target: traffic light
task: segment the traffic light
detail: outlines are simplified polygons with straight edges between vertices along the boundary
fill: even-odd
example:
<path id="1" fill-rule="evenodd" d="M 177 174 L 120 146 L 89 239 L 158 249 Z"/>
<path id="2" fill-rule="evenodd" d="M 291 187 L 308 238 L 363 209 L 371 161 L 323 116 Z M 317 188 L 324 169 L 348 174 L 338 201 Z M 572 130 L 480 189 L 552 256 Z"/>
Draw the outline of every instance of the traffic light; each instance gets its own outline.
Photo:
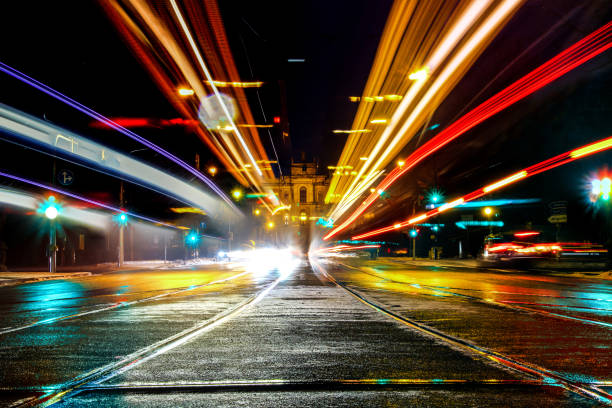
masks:
<path id="1" fill-rule="evenodd" d="M 198 244 L 199 238 L 198 234 L 194 231 L 193 231 L 189 233 L 186 238 L 187 244 L 194 246 Z"/>
<path id="2" fill-rule="evenodd" d="M 58 203 L 56 199 L 53 195 L 50 195 L 41 205 L 38 212 L 42 212 L 48 219 L 53 220 L 59 215 L 61 211 L 61 207 Z"/>
<path id="3" fill-rule="evenodd" d="M 607 202 L 610 199 L 611 187 L 611 182 L 610 178 L 606 177 L 602 179 L 596 179 L 592 180 L 591 187 L 591 193 L 596 201 L 600 197 Z"/>
<path id="4" fill-rule="evenodd" d="M 410 230 L 410 237 L 415 238 L 416 238 L 418 234 L 418 230 L 414 229 Z"/>
<path id="5" fill-rule="evenodd" d="M 121 212 L 121 213 L 115 215 L 114 218 L 115 222 L 121 226 L 123 226 L 127 225 L 128 221 L 128 216 L 125 212 Z"/>

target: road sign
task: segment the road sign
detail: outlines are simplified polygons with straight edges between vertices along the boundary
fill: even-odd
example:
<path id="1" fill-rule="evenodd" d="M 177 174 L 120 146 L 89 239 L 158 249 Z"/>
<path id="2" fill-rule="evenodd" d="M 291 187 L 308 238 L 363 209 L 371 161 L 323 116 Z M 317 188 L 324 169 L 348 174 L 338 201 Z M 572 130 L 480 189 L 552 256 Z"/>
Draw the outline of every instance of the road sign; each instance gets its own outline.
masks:
<path id="1" fill-rule="evenodd" d="M 567 214 L 567 201 L 557 201 L 549 203 L 549 206 L 551 215 L 563 215 Z"/>
<path id="2" fill-rule="evenodd" d="M 556 215 L 551 215 L 548 219 L 549 222 L 554 224 L 561 223 L 567 223 L 567 215 L 565 214 L 558 214 Z"/>
<path id="3" fill-rule="evenodd" d="M 73 173 L 69 170 L 64 169 L 60 171 L 57 177 L 59 183 L 64 186 L 67 186 L 73 183 L 74 177 Z"/>

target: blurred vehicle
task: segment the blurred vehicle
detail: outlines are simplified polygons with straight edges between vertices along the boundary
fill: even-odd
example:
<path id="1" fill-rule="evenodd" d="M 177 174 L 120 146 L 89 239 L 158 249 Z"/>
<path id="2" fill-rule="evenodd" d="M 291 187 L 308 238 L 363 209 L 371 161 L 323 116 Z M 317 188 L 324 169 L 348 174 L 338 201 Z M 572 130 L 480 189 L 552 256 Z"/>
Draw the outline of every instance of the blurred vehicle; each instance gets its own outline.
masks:
<path id="1" fill-rule="evenodd" d="M 601 245 L 588 242 L 543 242 L 538 239 L 539 232 L 527 235 L 523 232 L 509 237 L 506 235 L 490 236 L 485 239 L 483 258 L 487 261 L 501 261 L 536 260 L 587 262 L 607 262 L 608 258 L 608 250 Z M 525 238 L 529 235 L 529 239 Z"/>

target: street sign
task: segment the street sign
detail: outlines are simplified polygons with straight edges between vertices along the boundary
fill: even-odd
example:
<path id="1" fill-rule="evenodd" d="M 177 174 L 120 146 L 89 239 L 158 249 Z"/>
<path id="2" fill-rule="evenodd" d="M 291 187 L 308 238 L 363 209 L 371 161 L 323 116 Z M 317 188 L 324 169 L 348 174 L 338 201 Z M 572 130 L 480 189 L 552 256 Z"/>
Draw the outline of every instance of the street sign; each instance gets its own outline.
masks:
<path id="1" fill-rule="evenodd" d="M 549 222 L 554 224 L 563 223 L 567 223 L 567 215 L 565 214 L 558 214 L 556 215 L 551 215 L 548 219 Z"/>
<path id="2" fill-rule="evenodd" d="M 549 203 L 549 206 L 551 215 L 563 215 L 567 214 L 567 201 L 557 201 Z"/>
<path id="3" fill-rule="evenodd" d="M 69 170 L 64 169 L 59 172 L 59 173 L 57 177 L 59 183 L 64 186 L 67 186 L 73 183 L 74 177 L 73 173 Z"/>

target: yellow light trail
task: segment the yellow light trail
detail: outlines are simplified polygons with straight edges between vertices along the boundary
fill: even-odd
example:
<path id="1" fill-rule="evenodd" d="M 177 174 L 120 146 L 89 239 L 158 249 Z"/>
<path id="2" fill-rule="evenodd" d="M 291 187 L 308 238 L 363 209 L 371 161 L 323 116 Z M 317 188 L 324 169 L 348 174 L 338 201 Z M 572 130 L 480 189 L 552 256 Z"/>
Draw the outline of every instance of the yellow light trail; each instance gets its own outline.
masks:
<path id="1" fill-rule="evenodd" d="M 447 34 L 441 44 L 436 50 L 425 65 L 429 67 L 431 75 L 437 76 L 428 88 L 424 96 L 419 99 L 400 129 L 396 131 L 402 117 L 421 90 L 430 81 L 417 81 L 413 83 L 397 109 L 394 113 L 388 125 L 372 150 L 368 154 L 369 160 L 364 162 L 358 173 L 358 178 L 369 169 L 375 170 L 382 168 L 392 155 L 403 147 L 426 118 L 428 112 L 433 110 L 437 105 L 435 101 L 441 101 L 441 95 L 448 93 L 490 40 L 514 11 L 519 7 L 523 0 L 506 0 L 499 3 L 493 11 L 455 54 L 450 63 L 445 66 L 439 74 L 435 73 L 438 66 L 454 48 L 454 47 L 493 2 L 483 0 L 473 2 Z M 334 219 L 338 219 L 343 213 L 337 210 L 347 208 L 342 205 L 343 197 L 329 216 Z M 352 181 L 343 191 L 348 192 L 356 188 L 356 180 Z M 380 156 L 377 156 L 386 143 L 386 148 Z M 394 131 L 395 135 L 391 141 L 387 142 Z M 331 187 L 336 188 L 337 180 Z"/>
<path id="2" fill-rule="evenodd" d="M 190 45 L 202 70 L 207 78 L 212 89 L 223 111 L 231 125 L 244 150 L 248 156 L 254 167 L 259 175 L 264 176 L 261 170 L 257 165 L 256 161 L 246 143 L 240 132 L 236 126 L 228 109 L 223 100 L 205 63 L 180 11 L 175 0 L 170 0 L 171 6 Z"/>

